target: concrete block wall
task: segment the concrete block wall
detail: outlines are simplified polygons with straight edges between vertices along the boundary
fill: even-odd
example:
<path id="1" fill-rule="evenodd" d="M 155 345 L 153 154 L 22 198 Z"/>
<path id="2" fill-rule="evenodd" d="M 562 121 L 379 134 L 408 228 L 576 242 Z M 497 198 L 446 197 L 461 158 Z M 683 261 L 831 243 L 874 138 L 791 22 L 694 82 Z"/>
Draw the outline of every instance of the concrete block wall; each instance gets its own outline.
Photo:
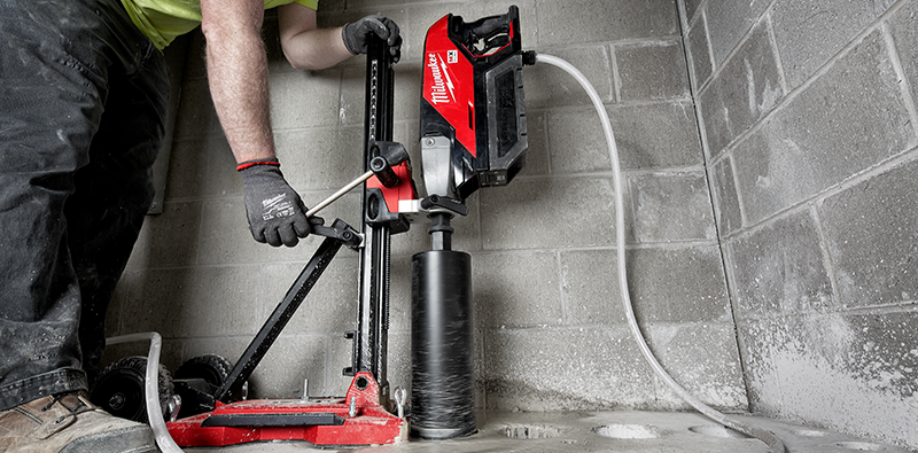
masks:
<path id="1" fill-rule="evenodd" d="M 428 27 L 448 12 L 473 20 L 506 12 L 511 3 L 520 6 L 524 47 L 564 58 L 582 70 L 598 90 L 612 119 L 624 167 L 632 294 L 644 332 L 666 368 L 703 400 L 722 408 L 745 409 L 747 402 L 733 320 L 691 93 L 676 0 L 625 2 L 597 0 L 381 1 L 320 1 L 319 25 L 333 26 L 373 13 L 388 15 L 400 24 L 405 40 L 402 60 L 396 67 L 395 137 L 416 156 L 423 42 Z M 509 187 L 479 191 L 469 199 L 470 216 L 455 221 L 454 248 L 472 253 L 478 407 L 501 410 L 568 410 L 609 408 L 684 409 L 684 405 L 656 378 L 640 356 L 624 321 L 615 273 L 614 218 L 611 164 L 596 114 L 574 80 L 556 68 L 536 66 L 524 70 L 530 145 L 528 166 Z M 294 249 L 276 249 L 253 242 L 246 227 L 241 184 L 209 98 L 202 52 L 203 39 L 199 33 L 192 36 L 163 213 L 148 220 L 114 302 L 108 325 L 110 334 L 157 330 L 165 336 L 164 363 L 172 369 L 197 354 L 215 352 L 235 360 L 287 289 L 320 241 L 312 238 Z M 269 16 L 264 30 L 271 71 L 272 120 L 283 172 L 310 206 L 360 174 L 365 59 L 357 57 L 326 71 L 304 72 L 290 69 L 277 46 L 276 18 Z M 340 371 L 350 364 L 350 344 L 342 334 L 356 327 L 356 255 L 342 251 L 251 379 L 254 397 L 299 397 L 305 377 L 312 395 L 342 395 L 350 381 Z M 430 248 L 423 224 L 393 239 L 389 383 L 410 387 L 410 255 Z M 340 218 L 357 226 L 360 201 L 353 193 L 322 212 L 326 219 Z M 110 349 L 109 360 L 143 349 L 130 346 Z"/>
<path id="2" fill-rule="evenodd" d="M 918 182 L 918 116 L 915 103 L 918 95 L 918 1 L 821 1 L 777 0 L 741 2 L 714 0 L 680 0 L 680 15 L 706 160 L 738 333 L 750 405 L 755 412 L 918 447 L 918 308 Z"/>

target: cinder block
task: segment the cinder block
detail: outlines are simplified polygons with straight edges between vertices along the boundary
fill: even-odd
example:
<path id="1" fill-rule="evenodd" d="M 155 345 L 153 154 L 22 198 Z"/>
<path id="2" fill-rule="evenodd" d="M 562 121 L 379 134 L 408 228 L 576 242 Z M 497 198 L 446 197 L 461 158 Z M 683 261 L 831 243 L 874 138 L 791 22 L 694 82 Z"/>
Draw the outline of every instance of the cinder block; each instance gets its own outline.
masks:
<path id="1" fill-rule="evenodd" d="M 725 236 L 733 233 L 739 230 L 742 226 L 742 216 L 732 167 L 731 158 L 727 157 L 714 165 L 714 177 L 712 182 L 714 189 L 714 195 L 715 214 L 717 219 L 719 232 Z"/>
<path id="2" fill-rule="evenodd" d="M 631 198 L 634 214 L 632 218 L 632 234 L 639 243 L 694 241 L 712 241 L 716 239 L 716 231 L 710 197 L 705 174 L 699 171 L 686 173 L 651 173 L 635 175 L 630 178 Z"/>
<path id="3" fill-rule="evenodd" d="M 728 262 L 737 310 L 736 318 L 751 319 L 766 315 L 805 313 L 835 308 L 831 285 L 824 260 L 816 224 L 809 210 L 798 210 L 763 227 L 747 233 L 727 242 Z"/>
<path id="4" fill-rule="evenodd" d="M 276 9 L 266 11 L 261 33 L 265 48 L 268 66 L 269 74 L 274 74 L 282 72 L 291 72 L 295 70 L 289 63 L 283 53 L 279 35 L 278 15 Z"/>
<path id="5" fill-rule="evenodd" d="M 707 2 L 703 8 L 708 24 L 715 66 L 719 66 L 733 50 L 752 26 L 759 21 L 762 14 L 771 3 L 764 1 L 740 2 L 729 0 L 712 0 Z"/>
<path id="6" fill-rule="evenodd" d="M 393 116 L 395 120 L 400 120 L 407 119 L 416 120 L 420 118 L 420 111 L 421 99 L 423 95 L 422 90 L 422 81 L 423 69 L 420 63 L 408 61 L 396 64 L 394 75 L 395 80 Z"/>
<path id="7" fill-rule="evenodd" d="M 857 332 L 856 339 L 852 345 L 851 354 L 846 357 L 846 368 L 859 379 L 870 384 L 870 388 L 894 394 L 913 395 L 918 392 L 918 353 L 915 346 L 918 341 L 918 314 L 908 311 L 887 313 L 880 312 L 867 314 L 850 315 L 848 319 L 852 331 Z M 918 408 L 912 406 L 910 412 L 918 415 Z"/>
<path id="8" fill-rule="evenodd" d="M 201 224 L 202 206 L 201 202 L 175 203 L 165 203 L 162 213 L 156 216 L 146 216 L 142 233 L 135 244 L 128 266 L 134 268 L 189 266 L 196 265 Z"/>
<path id="9" fill-rule="evenodd" d="M 545 175 L 549 173 L 550 166 L 549 155 L 550 144 L 548 131 L 549 129 L 549 114 L 546 112 L 536 112 L 531 110 L 527 112 L 527 132 L 528 148 L 525 166 L 520 175 L 530 176 L 539 175 Z"/>
<path id="10" fill-rule="evenodd" d="M 389 317 L 389 329 L 390 335 L 397 333 L 402 334 L 410 332 L 412 323 L 412 282 L 411 255 L 392 257 L 389 268 L 390 272 Z"/>
<path id="11" fill-rule="evenodd" d="M 766 114 L 773 109 L 784 96 L 776 59 L 765 23 L 760 23 L 751 33 L 732 58 L 727 62 L 713 81 L 700 93 L 698 100 L 708 143 L 708 150 L 712 157 L 716 157 L 737 137 L 751 127 Z"/>
<path id="12" fill-rule="evenodd" d="M 260 313 L 264 288 L 261 275 L 249 266 L 215 267 L 147 269 L 142 280 L 133 282 L 127 293 L 122 325 L 125 332 L 159 331 L 164 337 L 212 336 L 253 334 L 261 326 L 253 313 Z"/>
<path id="13" fill-rule="evenodd" d="M 685 54 L 680 40 L 672 41 L 632 43 L 615 45 L 614 49 L 618 78 L 617 82 L 622 102 L 671 99 L 682 99 L 690 97 L 690 89 L 685 62 Z"/>
<path id="14" fill-rule="evenodd" d="M 472 256 L 472 284 L 475 324 L 483 328 L 504 328 L 531 327 L 562 324 L 563 316 L 560 300 L 561 286 L 557 255 L 551 252 L 540 252 L 518 251 L 520 252 L 477 253 Z"/>
<path id="15" fill-rule="evenodd" d="M 511 330 L 488 330 L 485 347 L 484 385 L 487 390 L 488 408 L 501 410 L 546 411 L 591 410 L 602 408 L 653 408 L 655 399 L 651 369 L 644 362 L 626 327 L 608 328 L 554 328 Z"/>
<path id="16" fill-rule="evenodd" d="M 421 85 L 422 69 L 418 61 L 402 61 L 394 66 L 394 76 L 395 84 L 394 93 L 393 120 L 418 119 L 420 114 Z M 363 130 L 366 114 L 366 66 L 362 64 L 358 66 L 351 65 L 342 70 L 341 103 L 339 113 L 340 124 L 347 125 L 360 126 L 360 130 L 354 132 L 363 140 Z M 405 143 L 406 146 L 416 147 L 416 136 L 411 143 Z"/>
<path id="17" fill-rule="evenodd" d="M 737 179 L 747 221 L 756 223 L 787 207 L 803 201 L 890 157 L 914 146 L 916 141 L 908 112 L 903 104 L 897 76 L 890 62 L 882 35 L 875 32 L 868 36 L 829 71 L 778 112 L 758 131 L 739 144 L 733 153 Z M 845 90 L 838 87 L 858 87 Z"/>
<path id="18" fill-rule="evenodd" d="M 683 0 L 685 11 L 686 17 L 686 21 L 690 23 L 695 17 L 703 0 Z"/>
<path id="19" fill-rule="evenodd" d="M 411 337 L 410 333 L 403 333 L 393 334 L 390 332 L 388 344 L 388 358 L 387 363 L 388 381 L 390 385 L 390 392 L 394 393 L 395 387 L 402 387 L 410 396 L 411 386 L 412 370 L 411 347 Z"/>
<path id="20" fill-rule="evenodd" d="M 802 2 L 791 0 L 777 0 L 772 12 L 773 27 L 778 50 L 786 73 L 789 89 L 799 86 L 864 29 L 879 15 L 872 3 L 855 0 L 849 0 L 829 2 Z"/>
<path id="21" fill-rule="evenodd" d="M 359 66 L 349 66 L 342 69 L 342 79 L 340 96 L 339 125 L 352 126 L 359 126 L 361 129 L 356 129 L 351 133 L 360 135 L 362 140 L 365 117 L 366 87 L 366 68 L 364 64 Z M 407 95 L 396 90 L 398 94 L 396 99 L 401 99 Z M 401 77 L 396 77 L 397 82 Z"/>
<path id="22" fill-rule="evenodd" d="M 737 340 L 740 347 L 743 364 L 743 377 L 751 411 L 770 416 L 777 416 L 780 411 L 776 409 L 783 404 L 783 397 L 780 390 L 781 386 L 776 367 L 774 350 L 775 344 L 785 344 L 787 329 L 784 317 L 774 318 L 761 318 L 745 320 L 738 319 L 736 326 Z"/>
<path id="23" fill-rule="evenodd" d="M 645 169 L 695 166 L 703 164 L 703 158 L 695 113 L 691 104 L 687 102 L 621 105 L 612 106 L 608 110 L 621 162 L 622 169 Z M 607 146 L 603 140 L 603 148 Z"/>
<path id="24" fill-rule="evenodd" d="M 298 131 L 279 132 L 275 134 L 278 158 L 281 163 L 281 170 L 290 185 L 299 191 L 318 190 L 328 190 L 337 191 L 364 173 L 364 145 L 363 128 L 354 126 L 343 128 L 316 128 Z"/>
<path id="25" fill-rule="evenodd" d="M 540 45 L 546 46 L 565 45 L 572 43 L 603 42 L 632 39 L 653 38 L 678 34 L 679 29 L 677 8 L 674 0 L 652 0 L 644 2 L 614 2 L 598 0 L 574 0 L 562 2 L 538 0 L 538 15 L 540 39 Z"/>
<path id="26" fill-rule="evenodd" d="M 243 194 L 243 189 L 241 178 L 235 170 L 236 164 L 233 154 L 223 134 L 214 134 L 191 140 L 174 141 L 172 150 L 165 195 L 167 200 L 222 196 Z"/>
<path id="27" fill-rule="evenodd" d="M 691 27 L 688 32 L 687 37 L 688 48 L 690 56 L 690 63 L 693 73 L 693 80 L 696 92 L 702 87 L 711 75 L 713 70 L 711 59 L 711 55 L 705 16 L 702 14 L 698 20 Z"/>
<path id="28" fill-rule="evenodd" d="M 215 134 L 222 135 L 222 129 L 211 98 L 207 79 L 193 79 L 186 82 L 183 87 L 180 103 L 178 110 L 174 135 L 176 140 L 200 138 Z"/>
<path id="29" fill-rule="evenodd" d="M 614 105 L 607 110 L 611 122 L 621 166 L 624 170 L 666 168 L 701 165 L 703 160 L 693 107 L 688 103 L 676 102 L 672 103 Z M 604 171 L 611 171 L 611 160 L 606 140 L 599 117 L 594 109 L 552 111 L 548 113 L 548 133 L 552 173 L 559 174 Z"/>
<path id="30" fill-rule="evenodd" d="M 579 109 L 554 111 L 547 113 L 548 123 L 549 153 L 551 160 L 551 171 L 555 174 L 561 174 L 606 171 L 611 170 L 611 161 L 600 118 L 594 109 Z"/>
<path id="31" fill-rule="evenodd" d="M 643 328 L 649 346 L 663 367 L 687 391 L 709 405 L 723 409 L 744 410 L 749 406 L 742 376 L 742 369 L 733 322 L 724 323 L 684 324 L 654 324 Z M 669 410 L 685 410 L 690 408 L 673 390 L 655 375 L 654 382 L 658 407 Z"/>
<path id="32" fill-rule="evenodd" d="M 775 416 L 800 418 L 825 427 L 854 435 L 901 442 L 912 445 L 918 444 L 910 422 L 918 413 L 909 396 L 915 393 L 915 371 L 914 336 L 916 325 L 914 312 L 893 311 L 881 314 L 850 314 L 830 313 L 791 317 L 755 323 L 763 327 L 740 328 L 744 335 L 761 343 L 765 350 L 760 371 L 749 375 L 760 380 L 750 380 L 749 385 L 754 396 L 753 409 L 757 412 Z"/>
<path id="33" fill-rule="evenodd" d="M 899 58 L 911 88 L 912 102 L 918 102 L 918 29 L 916 29 L 916 17 L 918 17 L 918 2 L 910 1 L 890 19 L 888 23 L 895 43 Z"/>
<path id="34" fill-rule="evenodd" d="M 572 76 L 559 68 L 543 63 L 523 68 L 524 88 L 527 109 L 553 108 L 566 105 L 592 105 L 587 93 Z M 607 46 L 569 47 L 547 49 L 538 53 L 559 58 L 569 63 L 584 75 L 596 91 L 603 102 L 614 102 L 613 77 L 611 58 Z"/>
<path id="35" fill-rule="evenodd" d="M 727 322 L 731 319 L 730 306 L 719 248 L 715 244 L 689 247 L 631 250 L 627 253 L 630 294 L 637 318 L 641 323 L 674 322 L 682 323 Z"/>
<path id="36" fill-rule="evenodd" d="M 194 79 L 204 79 L 207 77 L 205 51 L 206 40 L 199 27 L 189 32 L 186 39 L 188 40 L 186 61 L 184 66 L 183 85 Z"/>
<path id="37" fill-rule="evenodd" d="M 517 180 L 505 187 L 485 189 L 480 193 L 483 248 L 488 250 L 543 248 L 582 246 L 606 246 L 614 243 L 614 205 L 612 179 L 592 177 L 590 178 L 538 179 Z"/>
<path id="38" fill-rule="evenodd" d="M 297 335 L 281 335 L 270 349 L 254 371 L 249 381 L 252 398 L 301 398 L 304 390 L 304 380 L 308 380 L 310 396 L 327 396 L 322 391 L 326 387 L 325 376 L 326 358 L 327 352 L 326 339 L 322 337 Z"/>
<path id="39" fill-rule="evenodd" d="M 320 72 L 311 72 L 301 71 L 270 74 L 270 84 L 271 120 L 274 130 L 291 129 L 319 126 L 332 126 L 338 123 L 339 97 L 341 82 L 341 76 L 340 69 Z"/>
<path id="40" fill-rule="evenodd" d="M 180 360 L 169 368 L 174 373 L 182 363 L 193 358 L 207 354 L 215 354 L 227 359 L 234 366 L 253 339 L 251 335 L 240 335 L 238 336 L 226 336 L 206 337 L 186 338 L 182 340 L 183 349 L 182 347 Z"/>
<path id="41" fill-rule="evenodd" d="M 284 334 L 291 335 L 309 334 L 314 335 L 324 334 L 336 336 L 344 334 L 357 319 L 358 283 L 358 261 L 356 256 L 348 256 L 343 250 L 336 257 L 318 280 L 284 330 Z M 265 304 L 258 317 L 262 323 L 266 320 L 285 297 L 288 291 L 296 291 L 300 288 L 293 288 L 293 284 L 305 268 L 305 264 L 272 264 L 265 267 L 262 276 L 262 289 L 265 294 Z"/>
<path id="42" fill-rule="evenodd" d="M 608 249 L 602 250 L 574 250 L 561 252 L 561 299 L 563 306 L 565 324 L 571 326 L 607 326 L 626 323 L 622 304 L 618 280 L 617 251 Z"/>
<path id="43" fill-rule="evenodd" d="M 918 201 L 915 196 L 918 186 L 915 176 L 918 162 L 913 161 L 867 180 L 828 199 L 818 208 L 835 273 L 840 303 L 847 307 L 860 307 L 915 302 L 918 298 L 918 262 L 915 258 L 917 252 L 918 234 L 914 228 L 904 226 L 918 223 Z"/>

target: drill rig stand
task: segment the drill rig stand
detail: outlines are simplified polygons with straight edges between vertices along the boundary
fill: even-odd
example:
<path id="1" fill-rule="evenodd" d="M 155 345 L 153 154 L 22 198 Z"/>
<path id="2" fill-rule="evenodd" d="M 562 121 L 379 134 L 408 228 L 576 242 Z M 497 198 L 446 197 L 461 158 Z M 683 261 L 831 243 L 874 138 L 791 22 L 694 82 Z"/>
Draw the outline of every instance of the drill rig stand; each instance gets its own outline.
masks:
<path id="1" fill-rule="evenodd" d="M 360 231 L 337 219 L 329 226 L 314 224 L 313 235 L 326 237 L 305 268 L 234 366 L 227 361 L 189 361 L 176 373 L 175 386 L 185 408 L 172 408 L 167 428 L 178 446 L 223 446 L 258 441 L 299 440 L 326 447 L 392 444 L 407 440 L 409 431 L 405 390 L 391 391 L 387 379 L 390 237 L 408 230 L 411 222 L 422 215 L 428 217 L 432 249 L 412 256 L 412 373 L 411 434 L 422 438 L 441 439 L 465 436 L 475 433 L 471 259 L 468 253 L 452 250 L 452 218 L 469 214 L 464 200 L 479 188 L 507 185 L 523 167 L 528 146 L 522 87 L 523 53 L 520 46 L 519 13 L 514 5 L 507 14 L 465 23 L 460 16 L 447 15 L 429 29 L 425 45 L 420 145 L 426 196 L 418 197 L 406 149 L 392 140 L 394 75 L 386 41 L 372 37 L 367 59 L 363 176 L 307 212 L 307 218 L 354 187 L 364 183 Z M 342 372 L 353 379 L 344 398 L 309 398 L 278 400 L 245 400 L 247 380 L 343 245 L 359 254 L 358 328 L 345 336 L 353 341 L 352 364 Z M 142 396 L 143 379 L 132 375 L 102 387 L 94 402 L 113 413 L 126 414 L 116 408 L 139 381 Z M 131 403 L 142 408 L 142 397 Z"/>
<path id="2" fill-rule="evenodd" d="M 400 388 L 395 393 L 395 405 L 391 400 L 386 368 L 387 350 L 390 236 L 408 230 L 408 219 L 386 206 L 393 197 L 417 198 L 410 172 L 407 151 L 399 144 L 391 142 L 394 79 L 388 47 L 382 39 L 371 39 L 367 58 L 364 175 L 350 186 L 355 186 L 365 180 L 363 214 L 359 233 L 341 220 L 335 220 L 331 227 L 313 226 L 313 234 L 326 237 L 301 274 L 225 379 L 210 396 L 206 385 L 202 386 L 199 379 L 176 380 L 182 397 L 195 403 L 188 412 L 202 412 L 166 423 L 171 435 L 179 446 L 223 446 L 249 442 L 277 440 L 303 440 L 319 446 L 346 446 L 390 444 L 407 440 L 408 424 L 404 414 L 405 394 Z M 347 334 L 353 341 L 352 365 L 344 370 L 344 374 L 354 377 L 344 398 L 310 398 L 306 395 L 297 400 L 244 400 L 244 384 L 343 244 L 358 252 L 360 271 L 358 330 Z"/>

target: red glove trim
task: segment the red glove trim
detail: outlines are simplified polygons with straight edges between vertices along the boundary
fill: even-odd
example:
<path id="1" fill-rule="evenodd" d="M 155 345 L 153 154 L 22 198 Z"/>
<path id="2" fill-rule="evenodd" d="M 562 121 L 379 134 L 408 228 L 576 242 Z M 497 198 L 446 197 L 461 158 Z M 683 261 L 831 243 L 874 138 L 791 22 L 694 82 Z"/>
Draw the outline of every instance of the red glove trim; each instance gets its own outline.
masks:
<path id="1" fill-rule="evenodd" d="M 280 166 L 279 162 L 275 160 L 271 160 L 259 161 L 249 161 L 238 164 L 236 168 L 237 171 L 241 171 L 256 165 L 269 165 Z"/>

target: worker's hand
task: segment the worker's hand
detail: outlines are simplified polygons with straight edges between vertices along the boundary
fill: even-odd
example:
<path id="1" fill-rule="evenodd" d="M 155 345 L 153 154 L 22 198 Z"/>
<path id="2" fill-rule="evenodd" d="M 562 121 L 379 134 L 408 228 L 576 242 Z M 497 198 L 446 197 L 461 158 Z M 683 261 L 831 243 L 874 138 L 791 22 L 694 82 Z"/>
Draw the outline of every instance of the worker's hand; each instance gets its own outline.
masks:
<path id="1" fill-rule="evenodd" d="M 282 244 L 291 247 L 296 246 L 298 239 L 307 237 L 311 230 L 311 226 L 305 215 L 307 209 L 299 196 L 288 184 L 281 173 L 277 159 L 268 159 L 241 163 L 237 168 L 241 175 L 245 190 L 245 204 L 251 232 L 256 241 L 277 247 Z"/>
<path id="2" fill-rule="evenodd" d="M 389 18 L 373 15 L 369 15 L 355 22 L 347 24 L 343 27 L 342 37 L 345 45 L 350 52 L 355 55 L 367 53 L 368 34 L 374 33 L 381 39 L 386 40 L 389 47 L 389 51 L 393 58 L 393 62 L 398 62 L 400 55 L 400 48 L 402 41 L 397 24 Z"/>

